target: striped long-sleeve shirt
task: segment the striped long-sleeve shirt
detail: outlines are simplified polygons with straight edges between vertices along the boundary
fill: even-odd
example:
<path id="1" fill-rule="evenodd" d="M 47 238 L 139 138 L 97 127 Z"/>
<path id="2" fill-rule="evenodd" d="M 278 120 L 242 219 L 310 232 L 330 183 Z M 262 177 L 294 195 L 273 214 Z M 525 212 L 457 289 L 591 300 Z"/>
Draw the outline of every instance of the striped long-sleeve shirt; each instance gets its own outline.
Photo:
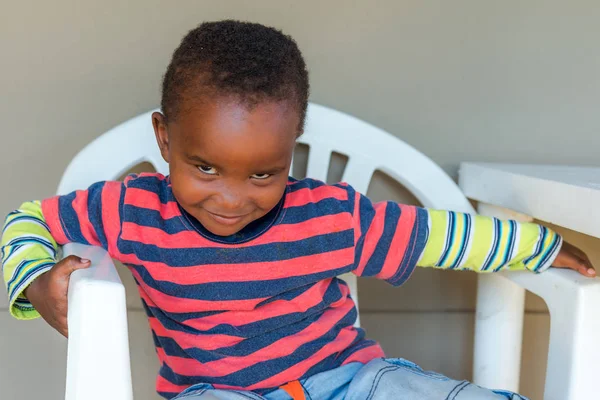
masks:
<path id="1" fill-rule="evenodd" d="M 149 320 L 161 366 L 156 390 L 167 399 L 193 384 L 204 382 L 223 388 L 240 388 L 262 392 L 350 362 L 367 362 L 384 354 L 378 344 L 365 338 L 364 330 L 354 327 L 357 311 L 346 284 L 337 277 L 346 272 L 378 278 L 399 286 L 408 279 L 416 266 L 488 272 L 510 269 L 527 269 L 538 272 L 549 267 L 561 246 L 561 237 L 541 226 L 444 211 L 431 210 L 388 202 L 374 203 L 345 184 L 331 185 L 308 179 L 298 181 L 290 179 L 283 198 L 271 212 L 233 236 L 224 238 L 212 235 L 176 203 L 168 178 L 155 173 L 129 177 L 123 182 L 100 182 L 85 190 L 25 204 L 7 217 L 2 239 L 3 275 L 8 288 L 11 312 L 16 318 L 29 319 L 39 315 L 22 293 L 29 283 L 55 263 L 57 246 L 70 242 L 101 246 L 129 268 L 135 279 Z"/>

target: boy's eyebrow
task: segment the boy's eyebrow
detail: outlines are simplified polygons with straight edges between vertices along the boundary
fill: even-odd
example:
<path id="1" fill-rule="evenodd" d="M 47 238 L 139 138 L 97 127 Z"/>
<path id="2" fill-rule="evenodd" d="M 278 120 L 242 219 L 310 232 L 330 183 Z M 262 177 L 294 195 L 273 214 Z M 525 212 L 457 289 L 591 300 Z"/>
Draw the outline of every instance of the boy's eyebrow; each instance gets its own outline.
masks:
<path id="1" fill-rule="evenodd" d="M 189 160 L 197 162 L 201 164 L 209 165 L 210 166 L 215 167 L 217 166 L 210 162 L 209 162 L 202 158 L 198 156 L 194 155 L 186 154 L 186 156 Z"/>

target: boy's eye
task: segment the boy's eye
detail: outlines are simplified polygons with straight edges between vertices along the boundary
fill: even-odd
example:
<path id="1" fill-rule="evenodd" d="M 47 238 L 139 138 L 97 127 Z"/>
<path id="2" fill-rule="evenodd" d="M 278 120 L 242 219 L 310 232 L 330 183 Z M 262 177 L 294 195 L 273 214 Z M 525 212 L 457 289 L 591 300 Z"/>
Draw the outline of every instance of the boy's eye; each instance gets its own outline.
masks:
<path id="1" fill-rule="evenodd" d="M 250 177 L 254 179 L 263 180 L 268 178 L 272 175 L 270 174 L 268 174 L 264 173 L 266 174 L 254 174 Z"/>
<path id="2" fill-rule="evenodd" d="M 209 175 L 214 175 L 217 173 L 216 169 L 207 165 L 201 165 L 197 168 L 202 172 Z"/>

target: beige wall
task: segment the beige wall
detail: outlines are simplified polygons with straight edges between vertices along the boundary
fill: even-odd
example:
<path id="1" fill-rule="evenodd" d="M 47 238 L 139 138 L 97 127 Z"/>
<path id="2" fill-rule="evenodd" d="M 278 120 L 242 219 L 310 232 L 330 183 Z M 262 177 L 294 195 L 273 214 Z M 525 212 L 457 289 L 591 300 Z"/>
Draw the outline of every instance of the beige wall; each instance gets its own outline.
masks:
<path id="1" fill-rule="evenodd" d="M 280 27 L 296 38 L 311 69 L 312 100 L 350 113 L 384 128 L 426 153 L 454 176 L 459 161 L 468 160 L 600 165 L 600 112 L 600 55 L 598 51 L 600 7 L 595 0 L 509 0 L 502 2 L 473 0 L 299 1 L 132 1 L 96 1 L 12 2 L 2 0 L 0 11 L 0 172 L 0 214 L 4 215 L 24 200 L 52 195 L 64 167 L 78 150 L 109 127 L 159 104 L 159 83 L 171 53 L 184 33 L 202 21 L 224 18 L 248 19 Z M 458 378 L 470 378 L 475 278 L 472 274 L 419 271 L 403 289 L 393 290 L 377 281 L 361 281 L 362 320 L 371 336 L 381 341 L 391 356 L 403 356 Z M 65 342 L 39 321 L 23 323 L 9 319 L 4 298 L 0 302 L 0 398 L 34 398 L 36 394 L 47 400 L 60 399 L 63 391 Z M 542 302 L 529 298 L 525 327 L 523 393 L 540 399 L 549 320 Z M 152 399 L 156 362 L 144 318 L 134 291 L 129 289 L 132 350 L 137 399 Z M 405 198 L 401 191 L 382 178 L 372 185 L 370 193 L 374 198 Z M 599 240 L 577 237 L 586 249 L 600 248 Z"/>

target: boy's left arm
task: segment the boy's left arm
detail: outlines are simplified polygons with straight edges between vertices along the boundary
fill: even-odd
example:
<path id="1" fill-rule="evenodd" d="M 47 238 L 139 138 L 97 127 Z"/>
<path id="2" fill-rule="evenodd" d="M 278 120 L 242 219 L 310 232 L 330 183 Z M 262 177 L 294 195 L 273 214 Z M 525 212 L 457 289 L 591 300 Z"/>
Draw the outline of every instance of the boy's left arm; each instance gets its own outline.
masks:
<path id="1" fill-rule="evenodd" d="M 557 233 L 543 226 L 532 223 L 521 223 L 514 221 L 502 221 L 495 218 L 446 211 L 426 210 L 428 214 L 428 233 L 423 252 L 418 262 L 418 266 L 445 269 L 470 270 L 483 273 L 510 270 L 528 270 L 538 273 L 547 269 L 551 266 L 572 269 L 587 277 L 594 277 L 596 273 L 589 259 L 585 253 L 571 244 L 564 242 Z"/>

